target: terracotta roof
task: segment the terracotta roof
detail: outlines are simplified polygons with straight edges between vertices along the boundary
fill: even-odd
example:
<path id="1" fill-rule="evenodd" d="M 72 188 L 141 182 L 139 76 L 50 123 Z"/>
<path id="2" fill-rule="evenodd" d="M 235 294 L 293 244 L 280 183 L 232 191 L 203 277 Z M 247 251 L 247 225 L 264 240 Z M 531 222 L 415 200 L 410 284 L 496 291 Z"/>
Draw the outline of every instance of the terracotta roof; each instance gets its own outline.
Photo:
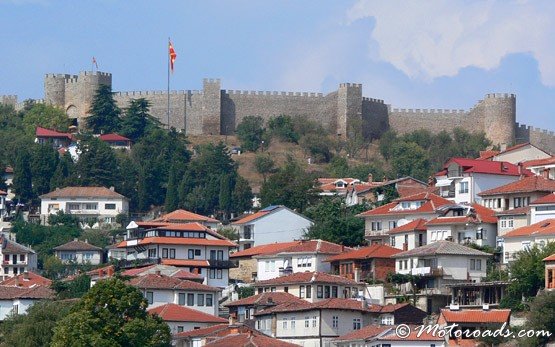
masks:
<path id="1" fill-rule="evenodd" d="M 0 195 L 7 195 L 7 192 L 6 192 L 2 190 L 0 190 Z"/>
<path id="2" fill-rule="evenodd" d="M 448 255 L 458 255 L 481 256 L 485 256 L 489 257 L 493 255 L 485 252 L 484 252 L 450 241 L 439 241 L 432 243 L 406 251 L 397 254 L 392 257 L 397 258 L 412 257 L 421 256 Z"/>
<path id="3" fill-rule="evenodd" d="M 477 203 L 474 203 L 471 205 L 474 210 L 479 220 L 485 223 L 493 223 L 493 224 L 497 223 L 497 219 L 495 215 L 495 211 Z"/>
<path id="4" fill-rule="evenodd" d="M 196 221 L 209 222 L 220 223 L 217 219 L 201 215 L 182 209 L 177 210 L 173 211 L 159 217 L 153 220 L 155 222 L 168 222 L 172 223 L 181 222 L 191 222 Z"/>
<path id="5" fill-rule="evenodd" d="M 393 328 L 391 326 L 375 325 L 367 325 L 358 330 L 355 330 L 351 332 L 341 336 L 336 339 L 336 341 L 345 341 L 362 340 L 371 339 L 380 335 Z"/>
<path id="6" fill-rule="evenodd" d="M 232 334 L 221 337 L 214 340 L 205 344 L 204 346 L 209 347 L 227 347 L 231 346 L 268 347 L 298 347 L 299 345 L 286 342 L 280 340 L 275 338 L 260 334 L 239 333 L 237 334 Z"/>
<path id="7" fill-rule="evenodd" d="M 501 323 L 508 322 L 510 318 L 511 310 L 509 309 L 492 309 L 487 311 L 483 310 L 469 309 L 465 309 L 458 311 L 452 311 L 448 309 L 441 309 L 440 316 L 440 320 L 442 315 L 447 323 Z"/>
<path id="8" fill-rule="evenodd" d="M 252 247 L 248 249 L 230 254 L 230 258 L 248 257 L 258 255 L 273 254 L 281 252 L 283 250 L 295 245 L 297 242 L 284 242 L 280 243 L 275 243 L 263 245 Z"/>
<path id="9" fill-rule="evenodd" d="M 521 207 L 507 210 L 498 212 L 496 212 L 496 216 L 516 215 L 526 215 L 530 212 L 531 208 L 530 206 L 523 206 L 525 207 Z"/>
<path id="10" fill-rule="evenodd" d="M 513 230 L 503 235 L 504 238 L 519 237 L 529 237 L 541 235 L 555 235 L 555 219 L 547 219 L 537 223 L 519 228 Z"/>
<path id="11" fill-rule="evenodd" d="M 262 217 L 281 209 L 286 208 L 285 206 L 279 205 L 271 205 L 253 214 L 247 215 L 236 221 L 231 224 L 235 225 L 239 225 L 251 222 Z"/>
<path id="12" fill-rule="evenodd" d="M 185 223 L 165 223 L 159 226 L 155 226 L 154 229 L 160 230 L 177 231 L 201 231 L 213 236 L 217 238 L 217 239 L 228 240 L 227 238 L 217 232 L 206 226 L 198 222 L 189 222 Z"/>
<path id="13" fill-rule="evenodd" d="M 224 332 L 229 329 L 230 329 L 230 325 L 226 323 L 227 324 L 219 324 L 203 328 L 186 331 L 175 334 L 174 336 L 180 337 L 184 337 L 186 338 L 210 336 L 210 335 L 215 334 L 219 332 Z M 241 325 L 243 327 L 247 327 L 242 324 Z"/>
<path id="14" fill-rule="evenodd" d="M 553 254 L 543 259 L 543 261 L 555 261 L 555 254 Z"/>
<path id="15" fill-rule="evenodd" d="M 10 166 L 6 166 L 5 171 L 5 173 L 13 173 L 14 171 L 12 167 Z"/>
<path id="16" fill-rule="evenodd" d="M 312 283 L 329 283 L 334 284 L 357 285 L 358 282 L 340 276 L 334 275 L 329 274 L 321 272 L 298 272 L 290 275 L 284 276 L 262 281 L 259 281 L 254 284 L 255 287 L 273 285 L 291 284 Z"/>
<path id="17" fill-rule="evenodd" d="M 130 139 L 120 135 L 116 133 L 111 133 L 109 134 L 104 134 L 99 136 L 99 139 L 103 141 L 109 142 L 124 141 L 131 141 Z"/>
<path id="18" fill-rule="evenodd" d="M 477 158 L 475 159 L 480 160 L 487 160 L 492 159 L 495 155 L 499 154 L 499 151 L 493 150 L 484 150 L 486 151 L 481 151 L 479 152 L 480 156 Z"/>
<path id="19" fill-rule="evenodd" d="M 157 315 L 165 321 L 170 322 L 191 322 L 214 323 L 226 323 L 227 320 L 219 317 L 186 307 L 171 303 L 168 303 L 148 310 L 148 313 L 152 315 Z"/>
<path id="20" fill-rule="evenodd" d="M 286 248 L 274 253 L 267 253 L 263 255 L 268 255 L 284 253 L 309 253 L 332 254 L 338 254 L 347 250 L 351 250 L 351 248 L 347 248 L 341 245 L 326 241 L 317 239 L 319 240 L 303 240 L 294 242 L 290 247 Z"/>
<path id="21" fill-rule="evenodd" d="M 126 197 L 110 189 L 103 187 L 64 187 L 66 188 L 57 189 L 53 191 L 46 194 L 40 196 L 41 199 L 48 198 L 99 198 L 122 198 L 127 199 Z"/>
<path id="22" fill-rule="evenodd" d="M 41 276 L 33 272 L 29 272 L 26 274 L 20 274 L 16 276 L 8 278 L 1 282 L 0 281 L 0 286 L 7 286 L 28 287 L 32 287 L 38 285 L 49 287 L 53 282 L 49 279 Z"/>
<path id="23" fill-rule="evenodd" d="M 74 240 L 53 248 L 53 250 L 60 251 L 92 251 L 103 252 L 103 249 L 99 247 L 92 245 L 87 242 L 82 241 L 78 240 Z"/>
<path id="24" fill-rule="evenodd" d="M 37 286 L 26 288 L 28 287 L 3 286 L 0 286 L 0 299 L 4 300 L 15 299 L 53 299 L 55 295 L 54 291 L 44 286 L 38 285 Z"/>
<path id="25" fill-rule="evenodd" d="M 178 266 L 200 267 L 207 267 L 210 265 L 209 264 L 208 260 L 204 260 L 184 259 L 162 259 L 161 261 L 163 265 Z"/>
<path id="26" fill-rule="evenodd" d="M 551 157 L 542 159 L 531 160 L 522 162 L 522 165 L 527 168 L 529 168 L 539 166 L 551 165 L 555 164 L 555 155 Z"/>
<path id="27" fill-rule="evenodd" d="M 182 245 L 196 245 L 219 246 L 223 246 L 234 247 L 237 245 L 229 240 L 214 240 L 202 238 L 194 238 L 172 237 L 149 237 L 138 240 L 138 245 L 155 244 Z M 128 241 L 122 241 L 115 247 L 122 248 L 128 247 L 127 246 Z"/>
<path id="28" fill-rule="evenodd" d="M 130 285 L 140 288 L 153 289 L 180 289 L 200 291 L 218 292 L 221 289 L 214 287 L 208 286 L 203 284 L 191 281 L 179 279 L 179 278 L 162 275 L 148 274 L 143 276 L 132 278 L 129 282 Z"/>
<path id="29" fill-rule="evenodd" d="M 398 249 L 387 245 L 375 244 L 373 245 L 348 252 L 342 253 L 328 258 L 324 261 L 331 262 L 345 260 L 365 259 L 374 258 L 389 258 L 393 255 L 402 251 Z"/>
<path id="30" fill-rule="evenodd" d="M 421 192 L 413 195 L 397 199 L 390 203 L 356 215 L 360 217 L 383 215 L 394 215 L 392 214 L 402 215 L 424 213 L 432 213 L 440 206 L 453 204 L 454 203 L 435 194 L 427 192 Z M 410 201 L 425 201 L 421 206 L 415 209 L 393 209 L 398 206 L 403 202 L 407 202 Z"/>
<path id="31" fill-rule="evenodd" d="M 121 275 L 130 277 L 141 276 L 149 274 L 155 274 L 157 270 L 163 275 L 164 275 L 181 279 L 194 280 L 202 280 L 204 277 L 198 274 L 193 273 L 179 268 L 174 266 L 161 264 L 154 264 L 148 266 L 137 268 L 129 269 L 122 272 Z"/>
<path id="32" fill-rule="evenodd" d="M 265 292 L 260 294 L 255 295 L 225 304 L 225 306 L 251 306 L 263 304 L 268 304 L 270 301 L 274 304 L 280 304 L 290 302 L 306 302 L 298 297 L 291 294 L 284 292 Z"/>
<path id="33" fill-rule="evenodd" d="M 405 336 L 401 337 L 396 334 L 393 328 L 385 334 L 379 338 L 379 341 L 437 341 L 444 341 L 444 337 L 434 336 L 433 332 L 428 333 L 426 330 L 423 330 L 422 334 L 419 334 L 418 326 L 412 326 L 411 331 L 409 335 L 405 337 Z"/>
<path id="34" fill-rule="evenodd" d="M 555 192 L 555 180 L 546 179 L 540 176 L 530 176 L 508 184 L 478 193 L 479 196 L 488 196 L 505 194 L 516 193 L 541 192 Z"/>
<path id="35" fill-rule="evenodd" d="M 30 253 L 34 254 L 36 252 L 31 249 L 24 246 L 8 239 L 2 235 L 0 235 L 0 245 L 2 249 L 2 253 L 7 254 L 17 254 L 26 253 L 24 254 Z"/>
<path id="36" fill-rule="evenodd" d="M 447 161 L 439 175 L 445 174 L 445 171 L 450 164 L 454 162 L 461 166 L 464 173 L 479 173 L 500 175 L 517 176 L 523 175 L 528 176 L 533 174 L 527 169 L 521 170 L 517 165 L 503 161 L 495 161 L 471 159 L 466 158 L 454 157 Z"/>
<path id="37" fill-rule="evenodd" d="M 411 221 L 408 223 L 389 230 L 387 234 L 393 234 L 410 232 L 415 231 L 425 231 L 427 230 L 425 224 L 427 221 L 424 219 L 418 219 Z"/>
<path id="38" fill-rule="evenodd" d="M 535 200 L 531 202 L 532 205 L 547 204 L 555 204 L 555 194 L 549 194 L 541 198 Z"/>
<path id="39" fill-rule="evenodd" d="M 49 129 L 40 127 L 36 127 L 36 137 L 41 137 L 62 138 L 66 138 L 72 141 L 76 141 L 73 135 L 69 133 L 64 133 Z"/>

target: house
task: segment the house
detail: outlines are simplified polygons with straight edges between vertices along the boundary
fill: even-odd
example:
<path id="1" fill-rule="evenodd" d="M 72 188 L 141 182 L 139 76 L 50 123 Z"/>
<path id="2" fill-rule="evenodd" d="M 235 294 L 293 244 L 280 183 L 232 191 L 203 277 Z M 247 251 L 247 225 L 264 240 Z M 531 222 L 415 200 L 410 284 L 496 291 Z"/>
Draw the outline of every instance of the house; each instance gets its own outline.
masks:
<path id="1" fill-rule="evenodd" d="M 416 194 L 396 199 L 392 202 L 359 214 L 356 216 L 365 219 L 365 239 L 371 244 L 377 243 L 382 244 L 389 244 L 390 238 L 389 231 L 417 219 L 431 220 L 439 215 L 436 211 L 439 207 L 452 204 L 452 202 L 432 193 L 426 192 Z"/>
<path id="2" fill-rule="evenodd" d="M 443 213 L 441 215 L 425 223 L 427 231 L 426 237 L 429 243 L 442 240 L 448 240 L 463 244 L 473 243 L 482 246 L 486 245 L 496 248 L 497 226 L 497 219 L 494 211 L 479 204 L 475 203 L 471 205 L 453 205 L 441 207 L 437 210 Z"/>
<path id="3" fill-rule="evenodd" d="M 542 259 L 545 263 L 545 289 L 548 290 L 554 290 L 555 288 L 555 254 L 554 254 Z"/>
<path id="4" fill-rule="evenodd" d="M 157 315 L 169 325 L 172 335 L 178 333 L 212 326 L 228 322 L 227 320 L 216 316 L 183 306 L 172 303 L 161 305 L 147 310 L 150 315 Z"/>
<path id="5" fill-rule="evenodd" d="M 80 220 L 83 227 L 89 227 L 98 228 L 103 225 L 107 225 L 111 226 L 116 225 L 116 217 L 120 214 L 127 214 L 129 210 L 129 203 L 126 197 L 116 192 L 113 187 L 109 188 L 101 187 L 64 187 L 40 196 L 41 202 L 41 223 L 47 224 L 49 216 L 60 211 L 74 215 Z"/>
<path id="6" fill-rule="evenodd" d="M 322 240 L 302 240 L 296 242 L 291 246 L 273 254 L 267 253 L 254 256 L 257 261 L 257 274 L 256 279 L 262 281 L 293 273 L 310 271 L 311 272 L 330 272 L 331 268 L 329 263 L 324 260 L 330 256 L 338 254 L 350 249 L 334 243 Z"/>
<path id="7" fill-rule="evenodd" d="M 39 286 L 49 287 L 53 282 L 49 279 L 41 276 L 33 272 L 27 271 L 13 277 L 10 277 L 0 282 L 0 286 L 5 286 L 24 287 L 28 288 L 41 285 Z"/>
<path id="8" fill-rule="evenodd" d="M 492 161 L 461 158 L 455 157 L 445 162 L 443 170 L 435 174 L 436 180 L 435 187 L 439 187 L 439 195 L 452 201 L 458 204 L 464 204 L 481 203 L 481 198 L 478 193 L 519 180 L 523 176 L 529 176 L 533 174 L 520 166 L 504 161 Z"/>
<path id="9" fill-rule="evenodd" d="M 12 190 L 12 186 L 14 174 L 13 168 L 10 166 L 6 166 L 4 170 L 0 174 L 2 174 L 4 181 L 7 186 L 7 192 L 6 190 L 7 195 L 6 195 L 5 199 L 9 201 L 12 201 L 15 196 L 14 192 Z"/>
<path id="10" fill-rule="evenodd" d="M 254 318 L 254 314 L 269 307 L 286 303 L 293 303 L 295 302 L 302 303 L 303 299 L 286 292 L 264 292 L 255 295 L 234 301 L 225 304 L 229 309 L 230 316 L 236 318 L 238 322 L 248 324 L 254 326 L 252 319 Z"/>
<path id="11" fill-rule="evenodd" d="M 506 288 L 510 282 L 506 281 L 493 281 L 489 282 L 484 282 L 476 283 L 472 282 L 451 284 L 445 285 L 451 289 L 451 305 L 457 305 L 462 308 L 469 308 L 484 307 L 485 304 L 488 307 L 498 307 L 505 294 Z"/>
<path id="12" fill-rule="evenodd" d="M 555 218 L 553 219 L 546 219 L 531 225 L 515 229 L 507 233 L 503 237 L 503 263 L 506 264 L 516 259 L 518 252 L 528 249 L 535 246 L 542 247 L 549 242 L 555 242 Z"/>
<path id="13" fill-rule="evenodd" d="M 7 192 L 0 190 L 0 221 L 3 221 L 3 219 L 7 214 L 7 209 L 6 198 L 8 194 Z"/>
<path id="14" fill-rule="evenodd" d="M 395 273 L 395 261 L 391 256 L 402 251 L 386 245 L 375 244 L 370 246 L 346 252 L 332 256 L 325 260 L 331 264 L 331 272 L 355 281 L 360 282 L 364 280 L 376 280 L 385 281 L 389 273 Z"/>
<path id="15" fill-rule="evenodd" d="M 111 148 L 116 149 L 130 150 L 132 141 L 129 139 L 116 133 L 111 133 L 109 134 L 103 134 L 98 137 L 100 140 L 108 144 Z"/>
<path id="16" fill-rule="evenodd" d="M 4 280 L 10 277 L 13 277 L 20 274 L 37 269 L 37 256 L 36 252 L 29 248 L 7 239 L 5 235 L 0 235 L 0 255 L 3 259 L 1 266 L 0 277 Z"/>
<path id="17" fill-rule="evenodd" d="M 150 274 L 155 274 L 159 273 L 166 276 L 173 277 L 184 280 L 188 280 L 196 282 L 202 283 L 204 279 L 201 275 L 190 272 L 178 267 L 160 264 L 155 264 L 142 267 L 128 269 L 121 272 L 121 276 L 130 277 L 137 277 L 144 276 Z"/>
<path id="18" fill-rule="evenodd" d="M 215 287 L 208 286 L 200 283 L 163 275 L 156 273 L 133 278 L 128 283 L 141 291 L 148 302 L 148 308 L 154 308 L 165 304 L 172 303 L 182 306 L 185 306 L 211 315 L 218 316 L 219 310 L 218 306 L 220 289 Z"/>
<path id="19" fill-rule="evenodd" d="M 490 309 L 486 307 L 482 309 L 465 309 L 461 310 L 455 305 L 445 309 L 441 309 L 437 323 L 442 327 L 456 324 L 456 328 L 452 330 L 449 339 L 449 345 L 458 345 L 473 346 L 480 342 L 466 335 L 478 330 L 488 329 L 493 331 L 502 327 L 508 328 L 511 313 L 511 309 Z M 462 337 L 457 337 L 457 331 L 462 331 L 458 333 Z"/>
<path id="20" fill-rule="evenodd" d="M 364 183 L 354 185 L 348 188 L 345 199 L 347 206 L 351 206 L 368 202 L 378 202 L 383 201 L 386 197 L 386 193 L 388 189 L 396 192 L 399 197 L 403 197 L 413 195 L 418 193 L 430 191 L 430 187 L 426 183 L 408 176 L 392 180 L 376 181 L 372 181 L 372 175 L 369 175 L 369 181 Z"/>
<path id="21" fill-rule="evenodd" d="M 253 214 L 248 215 L 232 223 L 232 225 L 239 235 L 239 251 L 255 246 L 279 242 L 285 240 L 298 240 L 303 238 L 306 230 L 313 225 L 312 221 L 304 216 L 284 206 L 281 205 L 277 206 L 269 206 Z"/>
<path id="22" fill-rule="evenodd" d="M 419 334 L 418 325 L 410 326 L 411 330 L 410 335 L 401 337 L 396 332 L 397 326 L 374 325 L 372 324 L 355 331 L 351 332 L 339 337 L 333 341 L 335 347 L 358 347 L 377 346 L 400 347 L 410 346 L 411 347 L 447 347 L 446 343 L 443 337 L 437 336 L 424 330 L 422 334 Z"/>
<path id="23" fill-rule="evenodd" d="M 74 240 L 53 248 L 56 257 L 64 263 L 84 264 L 97 265 L 103 263 L 104 253 L 103 249 L 95 246 L 88 243 L 88 240 L 82 241 L 75 239 Z"/>
<path id="24" fill-rule="evenodd" d="M 77 141 L 73 134 L 68 133 L 58 132 L 58 131 L 40 127 L 36 127 L 35 133 L 36 135 L 35 142 L 41 144 L 50 144 L 53 148 L 57 149 L 62 148 L 68 148 L 72 145 L 75 145 L 76 141 Z"/>
<path id="25" fill-rule="evenodd" d="M 529 160 L 539 160 L 549 158 L 551 155 L 547 152 L 535 146 L 530 143 L 522 143 L 511 147 L 505 148 L 502 147 L 501 151 L 495 151 L 493 150 L 480 152 L 480 160 L 498 161 L 505 161 L 514 164 L 518 164 L 524 161 Z"/>
<path id="26" fill-rule="evenodd" d="M 555 218 L 555 192 L 538 199 L 531 202 L 530 219 L 530 223 L 536 223 L 544 220 L 549 219 Z"/>
<path id="27" fill-rule="evenodd" d="M 204 225 L 197 223 L 174 224 L 170 223 L 165 225 L 144 229 L 140 228 L 128 229 L 123 241 L 117 244 L 116 248 L 124 252 L 115 254 L 111 249 L 109 257 L 129 261 L 146 260 L 179 267 L 190 272 L 202 275 L 205 279 L 205 284 L 217 287 L 226 287 L 229 282 L 229 269 L 235 266 L 229 259 L 229 251 L 237 246 L 236 244 Z"/>
<path id="28" fill-rule="evenodd" d="M 217 229 L 221 223 L 219 220 L 201 215 L 182 209 L 178 209 L 161 216 L 149 222 L 136 222 L 140 226 L 147 225 L 151 222 L 156 223 L 174 224 L 199 223 L 208 227 L 212 229 Z"/>
<path id="29" fill-rule="evenodd" d="M 261 332 L 287 342 L 299 344 L 305 346 L 329 346 L 333 340 L 354 330 L 359 330 L 364 326 L 371 324 L 380 324 L 390 325 L 404 323 L 421 324 L 426 314 L 422 311 L 408 304 L 398 305 L 390 305 L 384 313 L 386 306 L 374 305 L 368 305 L 365 300 L 331 298 L 312 303 L 307 302 L 301 303 L 286 303 L 267 308 L 254 314 L 256 318 L 256 329 Z M 394 316 L 395 311 L 404 311 L 397 315 L 397 323 Z"/>
<path id="30" fill-rule="evenodd" d="M 54 299 L 55 295 L 54 291 L 44 286 L 38 285 L 31 287 L 3 286 L 3 284 L 0 288 L 0 321 L 4 321 L 9 316 L 13 314 L 25 314 L 29 307 L 41 300 L 49 300 Z"/>
<path id="31" fill-rule="evenodd" d="M 324 196 L 333 196 L 337 195 L 346 196 L 348 189 L 363 183 L 359 179 L 351 178 L 318 178 L 316 181 L 316 188 L 320 191 L 319 195 Z"/>
<path id="32" fill-rule="evenodd" d="M 519 208 L 498 212 L 495 214 L 498 219 L 497 227 L 498 231 L 497 242 L 497 246 L 502 247 L 503 241 L 503 236 L 507 233 L 517 228 L 527 226 L 531 224 L 531 206 L 525 206 Z"/>
<path id="33" fill-rule="evenodd" d="M 236 252 L 230 254 L 230 260 L 231 260 L 237 263 L 237 268 L 230 268 L 230 279 L 241 282 L 248 283 L 256 281 L 258 269 L 258 262 L 255 256 L 278 253 L 292 246 L 296 245 L 297 241 L 291 242 L 279 242 L 256 246 Z"/>
<path id="34" fill-rule="evenodd" d="M 544 159 L 530 160 L 523 161 L 521 165 L 525 168 L 529 170 L 534 174 L 548 179 L 555 179 L 555 155 Z"/>
<path id="35" fill-rule="evenodd" d="M 427 229 L 426 224 L 427 220 L 419 218 L 391 229 L 386 233 L 390 236 L 389 244 L 392 247 L 398 247 L 404 251 L 423 246 L 427 243 Z"/>
<path id="36" fill-rule="evenodd" d="M 364 296 L 364 284 L 356 281 L 339 276 L 320 272 L 298 272 L 292 274 L 254 283 L 253 285 L 258 294 L 265 292 L 286 292 L 311 302 L 315 302 L 330 298 L 350 298 Z"/>

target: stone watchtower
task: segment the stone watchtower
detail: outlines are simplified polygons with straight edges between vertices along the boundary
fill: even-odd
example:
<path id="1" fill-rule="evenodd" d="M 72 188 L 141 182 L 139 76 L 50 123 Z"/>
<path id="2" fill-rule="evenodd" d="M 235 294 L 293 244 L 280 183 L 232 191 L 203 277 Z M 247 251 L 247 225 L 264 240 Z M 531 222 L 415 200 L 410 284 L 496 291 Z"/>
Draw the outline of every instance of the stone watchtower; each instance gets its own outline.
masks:
<path id="1" fill-rule="evenodd" d="M 362 85 L 353 83 L 341 83 L 338 90 L 337 99 L 337 135 L 343 138 L 352 137 L 353 135 L 353 131 L 362 131 L 361 125 L 362 117 Z"/>
<path id="2" fill-rule="evenodd" d="M 516 104 L 516 96 L 513 94 L 498 94 L 487 94 L 483 101 L 481 102 L 483 109 L 483 118 L 484 130 L 487 138 L 491 140 L 493 144 L 502 144 L 511 145 L 515 143 Z"/>
<path id="3" fill-rule="evenodd" d="M 78 125 L 82 124 L 86 117 L 96 91 L 101 84 L 112 86 L 112 75 L 109 73 L 101 72 L 83 71 L 79 75 L 57 74 L 46 74 L 44 81 L 44 97 L 45 103 L 62 108 L 67 113 L 69 118 L 76 119 Z"/>
<path id="4" fill-rule="evenodd" d="M 221 87 L 221 83 L 220 79 L 203 79 L 203 91 L 202 114 L 202 133 L 209 135 L 217 135 L 221 133 L 221 93 L 222 95 Z"/>

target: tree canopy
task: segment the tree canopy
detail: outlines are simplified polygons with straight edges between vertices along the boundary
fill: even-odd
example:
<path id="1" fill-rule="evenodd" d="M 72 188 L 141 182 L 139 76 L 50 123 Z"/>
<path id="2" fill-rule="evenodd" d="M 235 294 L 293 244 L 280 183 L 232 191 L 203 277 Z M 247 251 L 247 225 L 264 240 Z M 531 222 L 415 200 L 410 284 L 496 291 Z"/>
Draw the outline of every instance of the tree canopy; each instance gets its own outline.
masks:
<path id="1" fill-rule="evenodd" d="M 264 139 L 264 132 L 265 134 L 264 123 L 262 117 L 256 116 L 248 116 L 243 118 L 241 122 L 237 126 L 236 130 L 236 134 L 241 143 L 242 149 L 248 151 L 255 151 L 261 146 Z"/>
<path id="2" fill-rule="evenodd" d="M 86 119 L 86 125 L 94 134 L 109 133 L 118 131 L 120 124 L 120 117 L 121 111 L 114 100 L 111 86 L 103 84 L 99 86 L 94 95 L 90 110 L 88 111 L 89 115 Z"/>

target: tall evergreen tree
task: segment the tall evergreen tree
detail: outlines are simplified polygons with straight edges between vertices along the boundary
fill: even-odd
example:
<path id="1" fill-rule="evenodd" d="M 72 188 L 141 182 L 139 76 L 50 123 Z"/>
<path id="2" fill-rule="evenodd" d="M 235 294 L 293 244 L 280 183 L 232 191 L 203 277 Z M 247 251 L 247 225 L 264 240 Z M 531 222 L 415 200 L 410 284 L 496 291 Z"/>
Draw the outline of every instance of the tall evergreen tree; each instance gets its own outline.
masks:
<path id="1" fill-rule="evenodd" d="M 116 186 L 120 179 L 118 169 L 116 157 L 113 150 L 107 144 L 96 138 L 91 137 L 81 141 L 78 148 L 81 152 L 79 159 L 75 167 L 74 177 L 78 184 L 89 186 L 106 186 L 104 187 Z"/>
<path id="2" fill-rule="evenodd" d="M 31 159 L 32 183 L 34 195 L 38 196 L 50 192 L 50 183 L 58 164 L 59 158 L 58 152 L 49 145 L 39 145 L 41 144 L 33 146 L 31 155 Z"/>
<path id="3" fill-rule="evenodd" d="M 233 212 L 238 213 L 242 213 L 246 211 L 250 211 L 252 208 L 253 201 L 252 203 L 253 195 L 252 190 L 247 180 L 237 174 L 232 196 Z"/>
<path id="4" fill-rule="evenodd" d="M 219 208 L 222 214 L 224 222 L 227 222 L 229 215 L 231 211 L 232 203 L 232 176 L 229 174 L 223 174 L 220 179 L 219 204 Z"/>
<path id="5" fill-rule="evenodd" d="M 141 138 L 149 131 L 159 126 L 160 122 L 149 114 L 150 102 L 143 98 L 131 100 L 123 118 L 121 122 L 121 134 L 135 141 Z"/>
<path id="6" fill-rule="evenodd" d="M 95 94 L 89 111 L 89 115 L 86 120 L 88 128 L 94 133 L 111 133 L 119 130 L 120 122 L 120 114 L 121 112 L 116 103 L 113 97 L 111 86 L 101 84 Z"/>
<path id="7" fill-rule="evenodd" d="M 149 197 L 147 183 L 146 173 L 144 168 L 140 167 L 138 171 L 138 175 L 137 192 L 138 199 L 137 209 L 140 211 L 147 211 L 150 206 L 149 201 Z"/>
<path id="8" fill-rule="evenodd" d="M 17 152 L 14 168 L 14 176 L 12 184 L 13 189 L 17 198 L 23 203 L 29 202 L 33 198 L 32 179 L 32 174 L 31 170 L 29 154 L 26 149 L 22 149 Z"/>
<path id="9" fill-rule="evenodd" d="M 178 180 L 179 172 L 178 163 L 174 162 L 170 169 L 167 187 L 166 191 L 165 206 L 165 211 L 168 212 L 173 211 L 177 209 L 179 204 L 179 178 Z"/>
<path id="10" fill-rule="evenodd" d="M 54 190 L 57 188 L 61 188 L 67 186 L 69 182 L 68 182 L 73 170 L 74 163 L 69 152 L 66 152 L 59 160 L 55 170 L 50 180 L 50 191 Z"/>
<path id="11" fill-rule="evenodd" d="M 7 190 L 7 186 L 6 181 L 4 177 L 4 173 L 6 169 L 6 166 L 0 163 L 0 190 L 4 190 L 5 191 Z"/>

